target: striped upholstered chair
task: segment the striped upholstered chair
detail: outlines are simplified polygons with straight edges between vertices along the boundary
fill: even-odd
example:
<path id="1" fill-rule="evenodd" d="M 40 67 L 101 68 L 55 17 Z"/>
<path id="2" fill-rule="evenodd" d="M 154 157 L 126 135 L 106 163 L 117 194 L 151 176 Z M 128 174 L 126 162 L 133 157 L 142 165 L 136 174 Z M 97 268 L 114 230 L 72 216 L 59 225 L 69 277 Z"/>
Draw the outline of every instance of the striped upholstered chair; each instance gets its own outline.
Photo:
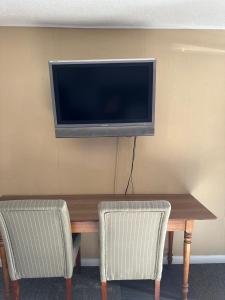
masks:
<path id="1" fill-rule="evenodd" d="M 10 201 L 0 201 L 0 229 L 6 251 L 9 273 L 12 283 L 13 291 L 13 299 L 19 300 L 19 279 L 25 278 L 56 277 L 64 277 L 66 280 L 66 300 L 72 300 L 72 282 L 71 280 L 77 254 L 79 250 L 80 239 L 80 235 L 75 236 L 74 241 L 72 238 L 70 220 L 66 202 L 63 200 L 10 200 Z"/>
<path id="2" fill-rule="evenodd" d="M 155 300 L 160 300 L 160 283 L 162 271 L 163 254 L 167 225 L 171 207 L 169 202 L 165 201 L 116 201 L 112 202 L 103 202 L 99 204 L 100 239 L 101 263 L 100 267 L 102 287 L 102 300 L 106 300 L 107 290 L 107 281 L 116 280 L 135 280 L 148 279 L 155 280 Z"/>

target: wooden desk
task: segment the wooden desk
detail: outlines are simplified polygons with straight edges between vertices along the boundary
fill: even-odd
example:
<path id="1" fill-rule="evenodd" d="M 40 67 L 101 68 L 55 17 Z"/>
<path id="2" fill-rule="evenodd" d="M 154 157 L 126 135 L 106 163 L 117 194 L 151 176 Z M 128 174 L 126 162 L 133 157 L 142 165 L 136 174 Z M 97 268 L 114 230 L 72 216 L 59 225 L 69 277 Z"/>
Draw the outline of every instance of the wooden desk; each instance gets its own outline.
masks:
<path id="1" fill-rule="evenodd" d="M 216 216 L 213 214 L 196 199 L 192 195 L 186 194 L 152 194 L 130 195 L 101 195 L 47 195 L 24 195 L 18 196 L 12 195 L 0 197 L 0 201 L 16 199 L 16 200 L 25 199 L 64 199 L 67 203 L 71 220 L 71 228 L 73 233 L 89 233 L 98 231 L 98 221 L 97 206 L 100 201 L 137 200 L 168 200 L 171 204 L 171 213 L 168 225 L 169 238 L 168 241 L 169 245 L 168 250 L 168 265 L 172 264 L 172 258 L 173 236 L 175 231 L 184 231 L 183 254 L 184 259 L 183 278 L 183 284 L 182 289 L 183 295 L 183 299 L 188 299 L 189 277 L 190 252 L 194 220 L 203 220 L 216 219 Z M 0 251 L 3 269 L 3 275 L 5 295 L 6 299 L 9 299 L 10 291 L 10 283 L 4 246 L 1 240 L 0 245 Z"/>

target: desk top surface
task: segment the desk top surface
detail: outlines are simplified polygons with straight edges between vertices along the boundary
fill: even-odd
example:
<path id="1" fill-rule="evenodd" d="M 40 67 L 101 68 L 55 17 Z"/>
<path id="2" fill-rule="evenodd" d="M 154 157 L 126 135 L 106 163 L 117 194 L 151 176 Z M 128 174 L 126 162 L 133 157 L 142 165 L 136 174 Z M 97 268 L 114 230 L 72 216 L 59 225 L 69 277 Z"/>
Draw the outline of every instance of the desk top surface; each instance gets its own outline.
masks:
<path id="1" fill-rule="evenodd" d="M 67 203 L 70 214 L 71 222 L 77 222 L 98 221 L 97 205 L 101 201 L 118 201 L 127 200 L 131 201 L 152 200 L 168 200 L 171 204 L 171 212 L 170 219 L 202 220 L 216 219 L 216 216 L 211 212 L 196 199 L 192 195 L 188 194 L 130 194 L 126 195 L 114 194 L 97 194 L 93 195 L 88 195 L 7 195 L 0 197 L 0 201 L 7 200 L 36 199 L 64 199 Z"/>

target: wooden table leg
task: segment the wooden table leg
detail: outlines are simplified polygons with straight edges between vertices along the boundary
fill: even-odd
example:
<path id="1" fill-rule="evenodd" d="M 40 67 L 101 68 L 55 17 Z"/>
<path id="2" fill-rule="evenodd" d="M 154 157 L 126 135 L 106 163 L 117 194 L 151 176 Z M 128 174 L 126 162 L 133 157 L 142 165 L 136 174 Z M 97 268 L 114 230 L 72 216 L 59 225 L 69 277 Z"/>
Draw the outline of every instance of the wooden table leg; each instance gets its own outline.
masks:
<path id="1" fill-rule="evenodd" d="M 168 257 L 167 255 L 168 263 L 169 268 L 172 264 L 173 256 L 173 241 L 174 233 L 173 231 L 169 231 L 168 234 Z"/>
<path id="2" fill-rule="evenodd" d="M 187 220 L 185 226 L 184 239 L 183 258 L 184 269 L 183 270 L 183 285 L 182 289 L 183 295 L 183 300 L 188 300 L 189 281 L 189 277 L 190 259 L 190 255 L 192 238 L 193 222 L 192 220 Z"/>
<path id="3" fill-rule="evenodd" d="M 0 253 L 2 266 L 3 278 L 3 286 L 4 296 L 5 300 L 9 300 L 10 298 L 10 280 L 8 268 L 6 254 L 3 242 L 0 239 Z"/>

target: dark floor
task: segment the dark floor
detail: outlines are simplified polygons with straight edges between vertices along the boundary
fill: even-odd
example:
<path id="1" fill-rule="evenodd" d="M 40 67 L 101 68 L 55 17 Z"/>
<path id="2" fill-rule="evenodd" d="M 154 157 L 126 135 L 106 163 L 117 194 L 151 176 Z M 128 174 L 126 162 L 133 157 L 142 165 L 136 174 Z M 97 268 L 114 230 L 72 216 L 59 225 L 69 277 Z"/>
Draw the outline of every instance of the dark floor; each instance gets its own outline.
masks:
<path id="1" fill-rule="evenodd" d="M 192 265 L 190 275 L 190 287 L 189 300 L 225 300 L 225 264 L 209 264 L 207 265 Z M 59 300 L 65 300 L 65 289 L 63 279 L 55 278 L 57 279 L 43 279 L 21 280 L 21 300 L 48 300 L 46 299 Z M 153 282 L 149 281 L 125 281 L 121 282 L 110 282 L 108 285 L 108 300 L 149 300 L 153 299 Z M 98 268 L 92 267 L 83 267 L 80 274 L 75 273 L 73 279 L 74 290 L 73 291 L 73 299 L 82 300 L 95 300 L 100 299 L 100 293 L 99 272 Z M 175 265 L 169 270 L 165 265 L 163 273 L 161 287 L 161 300 L 175 299 L 181 299 L 182 265 Z M 0 299 L 3 299 L 2 286 L 2 276 L 1 274 L 0 287 Z"/>

